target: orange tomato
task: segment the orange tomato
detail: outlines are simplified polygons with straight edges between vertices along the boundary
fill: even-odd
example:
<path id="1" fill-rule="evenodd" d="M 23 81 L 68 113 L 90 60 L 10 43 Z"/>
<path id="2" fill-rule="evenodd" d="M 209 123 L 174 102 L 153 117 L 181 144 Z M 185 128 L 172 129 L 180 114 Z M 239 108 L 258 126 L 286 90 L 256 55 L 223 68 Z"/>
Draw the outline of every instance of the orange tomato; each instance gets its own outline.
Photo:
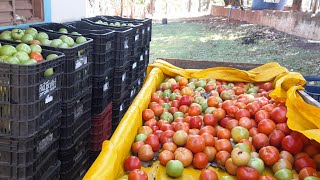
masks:
<path id="1" fill-rule="evenodd" d="M 40 53 L 36 52 L 31 52 L 33 53 L 30 53 L 29 57 L 32 59 L 36 60 L 38 62 L 42 62 L 43 61 L 43 57 Z"/>

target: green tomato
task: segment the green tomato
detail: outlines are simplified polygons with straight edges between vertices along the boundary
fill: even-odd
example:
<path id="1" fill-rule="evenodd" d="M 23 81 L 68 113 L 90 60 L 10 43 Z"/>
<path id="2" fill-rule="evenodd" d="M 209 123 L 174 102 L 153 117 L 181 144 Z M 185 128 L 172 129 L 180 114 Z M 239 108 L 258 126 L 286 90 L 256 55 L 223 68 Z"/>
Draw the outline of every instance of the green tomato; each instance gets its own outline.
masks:
<path id="1" fill-rule="evenodd" d="M 0 34 L 0 39 L 2 40 L 6 40 L 11 41 L 12 40 L 11 31 L 5 31 Z"/>
<path id="2" fill-rule="evenodd" d="M 40 32 L 36 35 L 35 39 L 39 40 L 40 41 L 42 39 L 49 39 L 49 37 L 46 33 L 42 32 Z"/>
<path id="3" fill-rule="evenodd" d="M 45 46 L 50 46 L 51 42 L 50 40 L 46 39 L 42 39 L 41 38 L 40 43 Z"/>
<path id="4" fill-rule="evenodd" d="M 69 47 L 66 43 L 62 43 L 58 45 L 58 48 L 69 48 Z"/>
<path id="5" fill-rule="evenodd" d="M 54 59 L 58 57 L 58 55 L 54 54 L 49 54 L 46 58 L 46 60 L 50 60 Z"/>
<path id="6" fill-rule="evenodd" d="M 71 34 L 76 35 L 82 35 L 77 32 L 71 32 Z"/>
<path id="7" fill-rule="evenodd" d="M 61 39 L 62 41 L 69 36 L 66 35 L 62 35 L 58 38 Z"/>
<path id="8" fill-rule="evenodd" d="M 274 174 L 276 179 L 279 180 L 291 180 L 293 176 L 293 172 L 291 170 L 287 169 L 283 168 L 285 169 L 281 169 L 279 170 Z"/>
<path id="9" fill-rule="evenodd" d="M 58 31 L 62 33 L 68 33 L 67 29 L 63 28 L 60 28 Z"/>
<path id="10" fill-rule="evenodd" d="M 87 41 L 85 37 L 81 36 L 76 38 L 76 43 L 79 44 L 85 43 Z"/>
<path id="11" fill-rule="evenodd" d="M 41 46 L 40 46 L 36 44 L 32 44 L 30 45 L 31 51 L 32 52 L 37 52 L 41 54 L 42 50 Z"/>
<path id="12" fill-rule="evenodd" d="M 21 41 L 25 43 L 29 43 L 34 40 L 34 37 L 30 34 L 24 34 L 21 39 Z"/>
<path id="13" fill-rule="evenodd" d="M 3 45 L 0 49 L 0 55 L 2 56 L 6 55 L 4 56 L 11 56 L 17 52 L 17 51 L 14 46 L 10 45 Z"/>
<path id="14" fill-rule="evenodd" d="M 239 126 L 234 127 L 231 131 L 231 134 L 232 138 L 235 142 L 239 142 L 242 139 L 249 139 L 249 132 L 246 128 Z"/>
<path id="15" fill-rule="evenodd" d="M 48 77 L 54 74 L 53 68 L 51 68 L 47 69 L 44 73 L 44 77 Z"/>
<path id="16" fill-rule="evenodd" d="M 178 160 L 170 160 L 166 165 L 166 172 L 168 176 L 175 178 L 180 177 L 183 173 L 184 167 L 182 163 Z"/>
<path id="17" fill-rule="evenodd" d="M 54 47 L 58 47 L 59 45 L 63 43 L 64 42 L 60 39 L 56 39 L 52 40 L 52 42 L 50 44 L 50 46 Z"/>
<path id="18" fill-rule="evenodd" d="M 145 141 L 145 140 L 147 137 L 147 135 L 143 134 L 138 134 L 135 138 L 135 142 L 141 141 Z"/>
<path id="19" fill-rule="evenodd" d="M 30 59 L 30 60 L 19 63 L 25 65 L 30 65 L 37 64 L 37 61 L 33 59 Z"/>
<path id="20" fill-rule="evenodd" d="M 3 61 L 9 64 L 19 64 L 20 62 L 16 57 L 10 56 L 8 57 Z"/>
<path id="21" fill-rule="evenodd" d="M 25 34 L 29 34 L 33 36 L 34 38 L 38 32 L 35 28 L 28 28 L 25 30 Z"/>
<path id="22" fill-rule="evenodd" d="M 184 117 L 184 113 L 182 112 L 178 112 L 180 111 L 176 112 L 173 114 L 173 119 L 176 119 L 178 117 Z"/>
<path id="23" fill-rule="evenodd" d="M 21 43 L 17 45 L 16 48 L 17 51 L 22 51 L 28 54 L 32 53 L 31 52 L 31 50 L 30 46 L 24 43 Z"/>
<path id="24" fill-rule="evenodd" d="M 65 43 L 70 47 L 72 47 L 73 46 L 75 42 L 74 41 L 71 37 L 66 37 L 68 38 L 63 39 L 64 44 Z"/>
<path id="25" fill-rule="evenodd" d="M 20 40 L 24 34 L 23 30 L 21 29 L 14 29 L 11 31 L 11 35 L 14 40 Z"/>
<path id="26" fill-rule="evenodd" d="M 208 106 L 207 102 L 203 102 L 201 105 L 202 112 L 205 112 L 208 107 Z"/>
<path id="27" fill-rule="evenodd" d="M 17 58 L 20 62 L 28 61 L 30 59 L 28 54 L 26 52 L 22 51 L 17 51 L 19 52 L 16 52 L 13 56 Z"/>
<path id="28" fill-rule="evenodd" d="M 263 160 L 262 160 L 259 158 L 251 158 L 249 162 L 248 161 L 248 166 L 249 166 L 256 169 L 260 174 L 262 174 L 265 168 Z"/>
<path id="29" fill-rule="evenodd" d="M 160 119 L 162 119 L 169 122 L 170 124 L 173 120 L 173 117 L 171 113 L 167 112 L 164 112 L 160 117 Z"/>

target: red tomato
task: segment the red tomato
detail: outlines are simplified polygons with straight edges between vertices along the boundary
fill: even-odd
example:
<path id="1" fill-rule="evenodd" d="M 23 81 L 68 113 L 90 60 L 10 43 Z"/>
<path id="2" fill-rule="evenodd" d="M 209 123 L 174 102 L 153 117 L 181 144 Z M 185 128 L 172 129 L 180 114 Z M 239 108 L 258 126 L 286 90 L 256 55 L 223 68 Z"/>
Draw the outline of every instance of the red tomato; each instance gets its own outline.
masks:
<path id="1" fill-rule="evenodd" d="M 151 128 L 154 133 L 156 130 L 159 130 L 159 127 L 157 126 L 152 126 Z"/>
<path id="2" fill-rule="evenodd" d="M 189 164 L 190 166 L 193 160 L 193 156 L 192 152 L 188 149 L 183 147 L 179 147 L 179 149 L 178 147 L 174 153 L 175 157 L 175 160 L 179 160 L 183 165 L 185 167 L 189 166 Z"/>
<path id="3" fill-rule="evenodd" d="M 273 88 L 272 83 L 271 82 L 267 82 L 265 83 L 261 85 L 260 84 L 260 88 L 265 90 L 268 91 L 272 90 Z"/>
<path id="4" fill-rule="evenodd" d="M 268 146 L 261 148 L 259 151 L 259 157 L 263 160 L 265 164 L 271 166 L 276 163 L 279 159 L 280 158 L 278 149 L 272 146 Z"/>
<path id="5" fill-rule="evenodd" d="M 311 144 L 308 145 L 303 148 L 304 153 L 305 152 L 311 157 L 319 153 L 320 152 L 320 148 L 319 150 L 315 145 Z"/>
<path id="6" fill-rule="evenodd" d="M 205 142 L 205 146 L 214 146 L 215 141 L 214 136 L 208 133 L 204 133 L 200 135 L 203 137 L 203 138 Z"/>
<path id="7" fill-rule="evenodd" d="M 258 123 L 263 120 L 266 119 L 270 119 L 270 113 L 265 110 L 261 110 L 257 111 L 254 117 L 255 117 L 256 124 L 257 123 Z"/>
<path id="8" fill-rule="evenodd" d="M 231 137 L 231 132 L 227 129 L 223 128 L 223 129 L 217 131 L 217 135 L 218 139 L 225 139 L 229 140 Z"/>
<path id="9" fill-rule="evenodd" d="M 162 130 L 156 130 L 153 134 L 157 135 L 160 140 L 160 138 L 163 132 Z"/>
<path id="10" fill-rule="evenodd" d="M 218 165 L 221 166 L 225 166 L 226 162 L 231 156 L 230 152 L 223 150 L 222 151 L 218 151 L 215 158 L 217 162 Z"/>
<path id="11" fill-rule="evenodd" d="M 188 113 L 189 107 L 186 105 L 182 105 L 179 107 L 179 111 L 183 112 L 184 114 L 187 113 Z"/>
<path id="12" fill-rule="evenodd" d="M 241 126 L 249 130 L 250 129 L 253 127 L 252 124 L 251 119 L 247 117 L 243 117 L 239 119 L 239 126 Z"/>
<path id="13" fill-rule="evenodd" d="M 207 103 L 209 107 L 214 107 L 218 108 L 219 106 L 219 101 L 218 97 L 212 96 L 211 96 L 207 99 Z"/>
<path id="14" fill-rule="evenodd" d="M 194 116 L 192 117 L 191 117 L 189 125 L 191 129 L 195 128 L 200 129 L 202 125 L 202 119 L 198 116 Z"/>
<path id="15" fill-rule="evenodd" d="M 236 174 L 237 180 L 258 180 L 260 175 L 258 171 L 254 168 L 247 166 L 242 166 L 237 168 L 237 176 Z"/>
<path id="16" fill-rule="evenodd" d="M 306 168 L 301 169 L 299 173 L 299 179 L 303 179 L 309 176 L 317 176 L 317 172 L 316 169 L 309 167 L 304 167 Z"/>
<path id="17" fill-rule="evenodd" d="M 266 111 L 270 113 L 271 113 L 271 112 L 276 106 L 273 104 L 266 104 L 266 105 L 261 108 L 261 109 Z"/>
<path id="18" fill-rule="evenodd" d="M 217 151 L 221 151 L 224 150 L 229 152 L 230 154 L 232 150 L 232 146 L 230 140 L 224 139 L 218 139 L 220 140 L 216 140 L 215 143 L 215 147 Z"/>
<path id="19" fill-rule="evenodd" d="M 287 114 L 287 108 L 284 106 L 280 106 L 275 108 L 271 111 L 271 119 L 275 121 L 277 123 L 286 123 L 287 121 L 286 112 Z"/>
<path id="20" fill-rule="evenodd" d="M 227 100 L 223 102 L 222 105 L 222 109 L 226 111 L 227 111 L 227 110 L 230 106 L 235 105 L 234 101 L 230 100 Z"/>
<path id="21" fill-rule="evenodd" d="M 216 172 L 212 170 L 206 169 L 204 170 L 202 170 L 200 175 L 199 180 L 218 180 L 218 176 Z"/>
<path id="22" fill-rule="evenodd" d="M 180 100 L 179 103 L 181 105 L 191 106 L 190 105 L 191 103 L 190 96 L 186 95 L 183 95 Z M 182 92 L 183 94 L 183 91 Z"/>
<path id="23" fill-rule="evenodd" d="M 171 103 L 171 107 L 174 107 L 179 108 L 180 107 L 179 102 L 178 100 L 173 100 Z"/>
<path id="24" fill-rule="evenodd" d="M 32 59 L 33 59 L 37 61 L 38 62 L 42 62 L 43 61 L 43 57 L 40 53 L 36 52 L 31 52 L 29 56 L 31 60 Z"/>
<path id="25" fill-rule="evenodd" d="M 152 93 L 151 98 L 151 102 L 159 102 L 160 98 L 161 99 L 160 95 L 159 95 L 156 93 Z"/>
<path id="26" fill-rule="evenodd" d="M 187 139 L 186 148 L 187 148 L 194 153 L 202 152 L 204 150 L 205 146 L 205 141 L 202 136 L 196 135 L 189 135 Z"/>
<path id="27" fill-rule="evenodd" d="M 316 165 L 314 161 L 314 160 L 307 156 L 302 156 L 304 157 L 297 158 L 294 163 L 295 170 L 298 172 L 300 172 L 300 170 L 306 167 L 310 167 L 316 169 Z"/>
<path id="28" fill-rule="evenodd" d="M 168 150 L 166 150 L 162 151 L 159 155 L 159 161 L 161 165 L 166 166 L 167 162 L 171 160 L 174 160 L 174 156 L 173 152 L 172 152 Z"/>
<path id="29" fill-rule="evenodd" d="M 205 125 L 208 125 L 213 126 L 217 125 L 218 121 L 219 120 L 212 115 L 214 114 L 206 114 L 205 113 L 204 118 L 203 120 Z"/>
<path id="30" fill-rule="evenodd" d="M 238 126 L 239 121 L 234 119 L 231 119 L 231 120 L 227 122 L 226 128 L 230 131 L 235 127 Z"/>
<path id="31" fill-rule="evenodd" d="M 152 148 L 152 149 L 154 152 L 159 151 L 160 147 L 160 144 L 159 139 L 157 135 L 152 134 L 150 135 L 146 138 L 145 143 L 150 145 Z"/>
<path id="32" fill-rule="evenodd" d="M 161 127 L 165 124 L 169 124 L 169 122 L 168 121 L 160 120 L 157 122 L 157 126 L 161 129 Z"/>
<path id="33" fill-rule="evenodd" d="M 285 135 L 289 135 L 292 131 L 293 130 L 290 130 L 286 123 L 279 123 L 276 125 L 276 129 L 277 129 L 283 132 Z"/>
<path id="34" fill-rule="evenodd" d="M 173 91 L 177 89 L 180 89 L 180 85 L 178 84 L 172 84 L 171 87 L 171 91 Z"/>
<path id="35" fill-rule="evenodd" d="M 230 117 L 235 117 L 236 113 L 240 110 L 239 109 L 237 106 L 233 105 L 231 106 L 227 109 L 227 115 Z"/>
<path id="36" fill-rule="evenodd" d="M 140 148 L 138 152 L 138 156 L 141 161 L 148 161 L 152 160 L 153 156 L 154 158 L 154 153 L 151 146 L 147 144 L 144 145 Z"/>
<path id="37" fill-rule="evenodd" d="M 189 135 L 199 135 L 200 130 L 198 129 L 189 129 Z"/>
<path id="38" fill-rule="evenodd" d="M 158 105 L 153 105 L 155 106 L 151 107 L 151 109 L 154 113 L 155 116 L 159 117 L 163 114 L 164 110 L 164 109 L 161 105 L 157 104 Z"/>
<path id="39" fill-rule="evenodd" d="M 174 126 L 173 128 L 172 124 L 163 124 L 160 129 L 160 130 L 165 131 L 170 130 L 174 130 Z"/>
<path id="40" fill-rule="evenodd" d="M 124 168 L 126 172 L 129 171 L 131 171 L 135 169 L 140 169 L 141 167 L 141 162 L 138 157 L 132 156 L 130 156 L 130 157 L 126 159 L 124 164 Z"/>
<path id="41" fill-rule="evenodd" d="M 245 109 L 246 105 L 245 103 L 241 102 L 237 102 L 236 105 L 239 109 Z"/>
<path id="42" fill-rule="evenodd" d="M 303 148 L 303 144 L 302 140 L 298 137 L 296 136 L 288 135 L 284 137 L 281 143 L 281 147 L 285 150 L 291 153 L 292 154 L 299 154 L 297 153 L 301 152 L 302 148 Z"/>
<path id="43" fill-rule="evenodd" d="M 167 150 L 173 152 L 175 152 L 177 148 L 177 145 L 175 143 L 171 142 L 166 142 L 168 143 L 164 143 L 162 149 L 163 150 Z"/>
<path id="44" fill-rule="evenodd" d="M 267 135 L 271 134 L 276 127 L 276 125 L 272 120 L 268 119 L 265 119 L 261 121 L 258 124 L 258 131 L 261 133 L 263 133 Z"/>
<path id="45" fill-rule="evenodd" d="M 167 142 L 172 142 L 173 140 L 172 139 L 175 132 L 171 130 L 168 130 L 164 132 L 161 134 L 160 140 L 161 144 L 163 144 Z"/>
<path id="46" fill-rule="evenodd" d="M 249 129 L 249 133 L 251 137 L 253 137 L 257 134 L 259 133 L 258 128 L 254 127 L 251 127 L 253 128 Z"/>
<path id="47" fill-rule="evenodd" d="M 174 131 L 184 130 L 184 131 L 188 133 L 189 131 L 189 124 L 188 124 L 184 122 L 178 122 L 174 127 Z"/>
<path id="48" fill-rule="evenodd" d="M 269 143 L 269 141 L 268 136 L 262 133 L 257 133 L 259 134 L 254 135 L 252 141 L 253 146 L 258 150 L 268 145 Z"/>
<path id="49" fill-rule="evenodd" d="M 255 115 L 260 109 L 260 107 L 258 103 L 257 102 L 253 102 L 248 104 L 247 105 L 246 109 L 250 112 L 251 116 L 255 116 Z"/>
<path id="50" fill-rule="evenodd" d="M 216 131 L 212 126 L 204 126 L 204 127 L 200 129 L 199 133 L 200 135 L 204 133 L 207 133 L 212 135 L 213 136 L 217 135 L 216 134 L 215 130 Z"/>
<path id="51" fill-rule="evenodd" d="M 275 129 L 269 136 L 269 144 L 276 147 L 280 147 L 281 145 L 281 143 L 283 139 L 285 136 L 285 135 L 282 131 Z"/>
<path id="52" fill-rule="evenodd" d="M 195 154 L 193 158 L 193 163 L 192 163 L 194 167 L 198 169 L 202 169 L 206 167 L 208 163 L 208 159 L 205 153 L 201 152 L 199 152 Z"/>
<path id="53" fill-rule="evenodd" d="M 136 170 L 131 171 L 128 176 L 128 180 L 148 180 L 148 175 L 143 171 L 138 169 L 134 169 Z"/>
<path id="54" fill-rule="evenodd" d="M 276 180 L 274 177 L 270 176 L 260 176 L 258 180 Z"/>
<path id="55" fill-rule="evenodd" d="M 196 116 L 200 115 L 201 111 L 200 107 L 201 106 L 192 104 L 189 108 L 188 114 L 191 116 Z"/>
<path id="56" fill-rule="evenodd" d="M 213 112 L 213 116 L 217 119 L 220 120 L 224 118 L 225 118 L 226 114 L 225 110 L 220 108 L 218 108 Z"/>
<path id="57" fill-rule="evenodd" d="M 250 116 L 251 116 L 249 111 L 245 109 L 241 109 L 237 111 L 235 115 L 235 117 L 238 121 L 239 120 L 244 117 L 250 118 Z"/>
<path id="58" fill-rule="evenodd" d="M 132 148 L 131 148 L 134 153 L 137 154 L 139 150 L 145 143 L 142 141 L 136 141 L 138 142 L 134 142 L 132 145 Z"/>
<path id="59" fill-rule="evenodd" d="M 178 108 L 176 107 L 170 107 L 169 110 L 170 113 L 173 114 L 176 112 L 178 112 Z"/>
<path id="60" fill-rule="evenodd" d="M 226 127 L 228 122 L 233 119 L 230 117 L 226 117 L 222 119 L 221 119 L 219 123 L 221 126 L 225 128 Z"/>
<path id="61" fill-rule="evenodd" d="M 144 126 L 150 126 L 148 127 L 156 126 L 157 125 L 157 121 L 155 119 L 151 119 L 147 121 L 144 123 Z"/>

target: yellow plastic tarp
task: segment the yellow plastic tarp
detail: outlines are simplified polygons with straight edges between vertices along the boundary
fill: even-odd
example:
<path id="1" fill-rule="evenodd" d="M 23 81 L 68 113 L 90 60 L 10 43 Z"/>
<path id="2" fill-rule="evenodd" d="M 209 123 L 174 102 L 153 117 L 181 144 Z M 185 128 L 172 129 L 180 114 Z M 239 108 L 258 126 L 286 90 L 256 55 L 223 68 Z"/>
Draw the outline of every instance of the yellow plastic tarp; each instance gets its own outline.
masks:
<path id="1" fill-rule="evenodd" d="M 285 102 L 288 110 L 287 115 L 288 119 L 287 124 L 293 130 L 299 131 L 309 138 L 320 142 L 320 108 L 307 104 L 297 92 L 306 82 L 301 74 L 290 72 L 285 68 L 276 63 L 269 63 L 258 67 L 248 71 L 241 70 L 233 68 L 221 67 L 217 67 L 200 70 L 192 69 L 182 69 L 162 60 L 158 60 L 148 66 L 147 73 L 147 77 L 142 88 L 124 116 L 110 140 L 103 143 L 102 151 L 83 179 L 90 179 L 94 180 L 103 179 L 107 180 L 118 179 L 126 179 L 127 177 L 124 172 L 123 165 L 124 161 L 130 154 L 130 149 L 138 129 L 142 124 L 142 118 L 141 114 L 143 110 L 147 108 L 150 101 L 151 95 L 159 84 L 163 81 L 165 77 L 169 76 L 173 77 L 179 75 L 189 78 L 213 78 L 226 81 L 237 82 L 261 82 L 272 81 L 275 88 L 271 93 L 270 96 L 280 102 Z M 143 168 L 148 174 L 149 179 L 170 179 L 165 173 L 165 168 L 156 161 L 151 167 Z M 189 167 L 184 170 L 183 176 L 178 179 L 198 179 L 200 171 Z M 228 174 L 219 169 L 215 169 L 220 177 Z M 271 173 L 268 170 L 264 173 Z"/>

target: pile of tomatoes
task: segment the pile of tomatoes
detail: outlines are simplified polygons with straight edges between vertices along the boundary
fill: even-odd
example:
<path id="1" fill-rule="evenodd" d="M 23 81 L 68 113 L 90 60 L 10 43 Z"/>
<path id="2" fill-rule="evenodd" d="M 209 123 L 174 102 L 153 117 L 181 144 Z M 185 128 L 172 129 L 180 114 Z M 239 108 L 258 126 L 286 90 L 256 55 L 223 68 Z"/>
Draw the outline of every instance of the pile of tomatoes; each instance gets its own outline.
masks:
<path id="1" fill-rule="evenodd" d="M 233 83 L 209 79 L 187 79 L 179 75 L 174 78 L 167 78 L 152 95 L 148 108 L 141 113 L 145 124 L 139 129 L 132 147 L 132 153 L 136 156 L 131 156 L 126 160 L 124 165 L 125 171 L 129 172 L 129 179 L 147 179 L 147 174 L 141 170 L 141 161 L 147 162 L 154 160 L 155 154 L 159 153 L 158 159 L 161 165 L 166 166 L 166 174 L 171 177 L 180 177 L 185 167 L 192 166 L 197 169 L 202 169 L 199 179 L 219 179 L 215 171 L 208 169 L 208 165 L 215 165 L 227 171 L 230 176 L 219 177 L 224 180 L 235 176 L 239 180 L 259 180 L 275 179 L 282 180 L 297 179 L 314 180 L 320 178 L 319 170 L 320 166 L 320 143 L 307 138 L 302 134 L 289 129 L 286 123 L 287 119 L 286 115 L 287 109 L 284 104 L 276 102 L 268 96 L 273 88 L 271 82 L 261 83 Z M 273 170 L 273 174 L 264 174 L 266 166 Z"/>

